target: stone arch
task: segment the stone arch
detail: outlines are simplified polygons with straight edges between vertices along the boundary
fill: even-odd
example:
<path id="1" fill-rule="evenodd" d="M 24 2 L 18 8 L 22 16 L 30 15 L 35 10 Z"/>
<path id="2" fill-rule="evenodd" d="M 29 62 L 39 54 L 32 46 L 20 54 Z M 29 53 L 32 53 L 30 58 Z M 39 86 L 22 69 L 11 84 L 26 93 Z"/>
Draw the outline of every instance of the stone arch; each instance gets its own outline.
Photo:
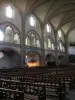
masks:
<path id="1" fill-rule="evenodd" d="M 64 62 L 65 56 L 63 55 L 59 55 L 58 58 L 59 64 L 64 64 Z"/>
<path id="2" fill-rule="evenodd" d="M 55 42 L 55 30 L 52 24 L 48 21 L 48 23 L 45 23 L 44 26 L 44 38 L 48 36 L 50 36 Z M 49 32 L 48 34 L 47 30 L 47 26 L 46 28 L 47 24 L 49 24 L 51 29 L 51 33 Z"/>
<path id="3" fill-rule="evenodd" d="M 5 37 L 4 42 L 10 42 L 5 40 L 7 39 L 6 36 L 6 28 L 9 27 L 11 28 L 9 29 L 13 29 L 11 31 L 13 32 L 9 32 L 7 33 L 10 40 L 11 40 L 13 41 L 9 43 L 21 44 L 20 43 L 20 30 L 17 28 L 18 27 L 13 24 L 9 22 L 2 22 L 4 23 L 0 23 L 0 29 L 2 30 L 4 34 L 4 39 Z M 15 43 L 15 39 L 14 41 L 15 34 L 19 35 L 18 36 L 18 39 L 16 38 L 17 39 Z M 13 35 L 12 36 L 10 39 L 9 35 Z M 18 42 L 17 43 L 17 41 L 18 41 Z"/>
<path id="4" fill-rule="evenodd" d="M 63 32 L 62 29 L 59 29 L 57 30 L 57 41 L 60 41 L 60 40 L 62 41 L 65 42 L 65 37 L 64 37 L 64 33 Z M 60 32 L 59 32 L 60 31 Z M 59 34 L 60 33 L 60 34 Z"/>
<path id="5" fill-rule="evenodd" d="M 1 25 L 5 25 L 5 27 L 9 25 L 9 26 L 13 27 L 20 33 L 21 32 L 19 28 L 14 24 L 12 22 L 6 21 L 1 23 L 0 24 Z"/>
<path id="6" fill-rule="evenodd" d="M 7 21 L 13 23 L 15 25 L 21 30 L 21 12 L 18 8 L 13 2 L 3 2 L 0 7 L 1 9 L 0 10 L 1 10 L 1 13 L 0 13 L 0 23 L 5 22 Z M 5 15 L 5 10 L 4 9 L 8 6 L 12 7 L 12 9 L 15 14 L 14 14 L 15 16 L 12 17 L 12 19 L 6 17 L 6 15 Z M 12 20 L 12 19 L 14 19 Z"/>
<path id="7" fill-rule="evenodd" d="M 75 41 L 75 37 L 74 39 L 75 33 L 75 27 L 74 27 L 71 29 L 70 30 L 67 34 L 67 41 L 68 45 L 71 40 L 71 43 L 74 43 Z"/>
<path id="8" fill-rule="evenodd" d="M 32 30 L 31 30 L 27 32 L 25 36 L 25 39 L 28 37 L 30 41 L 30 43 L 31 43 L 33 44 L 30 44 L 30 46 L 39 47 L 41 47 L 41 39 L 39 35 L 36 31 Z M 37 40 L 39 40 L 39 46 L 37 46 Z M 33 39 L 32 39 L 31 35 L 34 35 Z M 31 42 L 33 41 L 34 43 Z"/>
<path id="9" fill-rule="evenodd" d="M 51 54 L 47 54 L 46 57 L 46 63 L 48 67 L 49 65 L 49 67 L 53 65 L 57 65 L 56 64 L 55 58 L 56 59 L 54 55 L 50 53 Z"/>
<path id="10" fill-rule="evenodd" d="M 57 43 L 57 49 L 60 51 L 65 52 L 65 45 L 62 40 L 59 40 Z"/>
<path id="11" fill-rule="evenodd" d="M 0 59 L 0 64 L 1 66 L 0 67 L 3 68 L 19 68 L 20 66 L 20 57 L 21 59 L 20 55 L 21 56 L 19 52 L 18 52 L 14 49 L 6 47 L 7 48 L 3 47 L 5 48 L 0 49 L 0 52 L 2 52 L 4 56 L 2 56 L 4 57 Z"/>
<path id="12" fill-rule="evenodd" d="M 73 54 L 69 54 L 69 63 L 75 64 L 75 55 Z"/>
<path id="13" fill-rule="evenodd" d="M 25 45 L 30 46 L 30 37 L 28 35 L 25 39 Z"/>
<path id="14" fill-rule="evenodd" d="M 67 34 L 67 46 L 68 50 L 67 48 L 68 52 L 67 50 L 68 54 L 69 63 L 75 63 L 75 37 L 74 39 L 75 35 L 75 27 L 72 27 Z"/>
<path id="15" fill-rule="evenodd" d="M 45 41 L 47 44 L 47 49 L 50 49 L 55 50 L 55 42 L 52 37 L 48 36 L 46 36 L 45 38 L 44 45 L 45 48 Z M 51 44 L 51 48 L 48 47 L 48 38 L 50 40 Z M 52 49 L 52 45 L 53 43 L 54 47 Z"/>
<path id="16" fill-rule="evenodd" d="M 25 27 L 26 33 L 31 30 L 33 30 L 37 32 L 41 39 L 41 24 L 40 20 L 36 17 L 34 13 L 31 13 L 27 15 L 26 18 L 25 23 Z M 32 25 L 31 27 L 29 20 L 30 22 L 30 17 L 33 16 L 35 21 L 36 21 L 36 25 L 32 27 Z"/>
<path id="17" fill-rule="evenodd" d="M 41 59 L 40 54 L 34 51 L 31 51 L 27 53 L 25 57 L 25 61 L 27 62 L 25 62 L 28 67 L 39 67 L 40 65 L 41 60 L 40 62 Z"/>

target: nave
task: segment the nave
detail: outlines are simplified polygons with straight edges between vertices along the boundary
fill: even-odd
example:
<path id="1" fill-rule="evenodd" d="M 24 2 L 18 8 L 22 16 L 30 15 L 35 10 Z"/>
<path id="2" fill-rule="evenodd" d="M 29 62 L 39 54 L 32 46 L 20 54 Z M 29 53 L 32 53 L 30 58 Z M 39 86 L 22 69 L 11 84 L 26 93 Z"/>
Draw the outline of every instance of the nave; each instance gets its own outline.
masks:
<path id="1" fill-rule="evenodd" d="M 13 69 L 15 68 L 9 69 L 0 69 L 0 100 L 74 100 L 74 98 L 72 97 L 71 99 L 71 95 L 72 96 L 74 96 L 74 92 L 72 91 L 75 91 L 75 73 L 74 69 L 75 69 L 73 65 L 65 65 L 65 68 L 61 67 L 57 68 L 52 68 L 52 69 L 47 67 L 45 68 L 46 67 L 36 68 L 19 68 Z"/>

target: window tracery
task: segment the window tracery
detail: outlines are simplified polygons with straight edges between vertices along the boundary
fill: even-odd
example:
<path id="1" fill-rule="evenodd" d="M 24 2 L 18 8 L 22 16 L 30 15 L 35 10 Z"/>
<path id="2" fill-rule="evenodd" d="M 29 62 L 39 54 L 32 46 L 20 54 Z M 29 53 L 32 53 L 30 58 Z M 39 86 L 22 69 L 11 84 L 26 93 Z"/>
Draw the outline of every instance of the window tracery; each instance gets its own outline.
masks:
<path id="1" fill-rule="evenodd" d="M 14 43 L 16 44 L 20 44 L 20 39 L 18 34 L 16 33 L 14 36 Z"/>
<path id="2" fill-rule="evenodd" d="M 13 39 L 14 37 L 12 28 L 9 26 L 8 25 L 5 29 L 5 42 L 8 42 L 13 43 Z"/>
<path id="3" fill-rule="evenodd" d="M 40 47 L 39 48 L 41 47 L 40 42 L 40 40 L 39 40 L 37 35 L 33 33 L 29 33 L 25 40 L 25 45 L 36 47 Z M 27 40 L 29 35 L 30 39 L 30 45 L 28 45 L 28 40 Z"/>

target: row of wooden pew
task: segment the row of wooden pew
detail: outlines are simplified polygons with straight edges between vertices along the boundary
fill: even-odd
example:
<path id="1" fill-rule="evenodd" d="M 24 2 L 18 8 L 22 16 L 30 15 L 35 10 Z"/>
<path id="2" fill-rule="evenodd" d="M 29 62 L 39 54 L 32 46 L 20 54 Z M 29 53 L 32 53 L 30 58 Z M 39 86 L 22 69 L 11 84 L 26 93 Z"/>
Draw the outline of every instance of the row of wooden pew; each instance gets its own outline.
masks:
<path id="1" fill-rule="evenodd" d="M 73 70 L 65 70 L 61 69 L 63 70 L 53 69 L 55 70 L 47 68 L 46 69 L 46 70 L 42 68 L 41 70 L 37 68 L 33 69 L 34 70 L 30 69 L 16 69 L 12 70 L 12 73 L 10 68 L 7 72 L 7 68 L 3 73 L 1 70 L 0 75 L 0 100 L 46 100 L 46 98 L 52 98 L 56 100 L 56 99 L 60 100 L 64 100 L 66 94 L 70 89 L 74 88 L 75 82 L 75 71 Z M 15 71 L 16 70 L 18 71 Z"/>

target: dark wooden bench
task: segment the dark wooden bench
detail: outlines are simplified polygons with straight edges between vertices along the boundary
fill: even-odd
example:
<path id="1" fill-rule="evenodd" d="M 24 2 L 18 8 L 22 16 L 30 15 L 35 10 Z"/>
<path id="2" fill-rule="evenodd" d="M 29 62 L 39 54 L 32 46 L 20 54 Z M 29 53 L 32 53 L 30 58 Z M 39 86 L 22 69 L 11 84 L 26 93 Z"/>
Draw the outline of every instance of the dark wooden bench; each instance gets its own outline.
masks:
<path id="1" fill-rule="evenodd" d="M 0 100 L 24 100 L 24 92 L 22 91 L 11 90 L 11 89 L 0 88 Z"/>
<path id="2" fill-rule="evenodd" d="M 43 87 L 47 90 L 48 90 L 48 91 L 50 94 L 45 93 L 48 94 L 45 96 L 50 97 L 60 98 L 59 97 L 59 93 L 61 94 L 65 94 L 64 88 L 62 83 L 60 84 L 57 82 L 50 83 L 46 84 L 44 83 L 43 85 L 40 81 L 40 83 L 36 82 L 38 83 L 33 82 L 35 83 L 27 82 L 23 82 L 12 80 L 6 80 L 2 79 L 4 80 L 0 80 L 0 85 L 2 88 L 15 89 L 20 91 L 24 91 L 25 94 L 29 94 L 38 96 L 40 91 L 41 91 Z M 57 92 L 58 90 L 59 92 Z M 59 89 L 60 88 L 62 89 Z M 62 91 L 59 91 L 60 90 Z"/>

